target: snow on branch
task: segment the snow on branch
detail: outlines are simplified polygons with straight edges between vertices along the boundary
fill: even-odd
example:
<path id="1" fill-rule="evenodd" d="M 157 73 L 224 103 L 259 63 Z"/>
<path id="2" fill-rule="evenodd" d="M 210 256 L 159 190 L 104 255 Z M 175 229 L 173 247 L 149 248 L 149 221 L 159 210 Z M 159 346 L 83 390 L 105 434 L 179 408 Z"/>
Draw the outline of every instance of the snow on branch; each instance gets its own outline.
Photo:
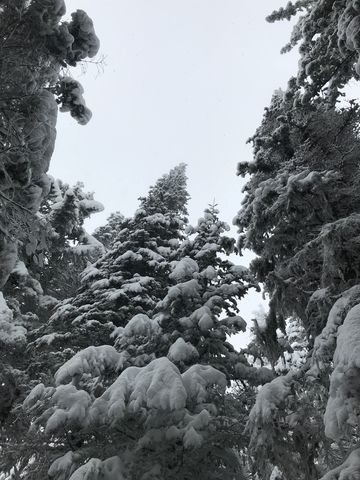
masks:
<path id="1" fill-rule="evenodd" d="M 179 337 L 171 346 L 167 355 L 170 360 L 176 363 L 181 362 L 188 361 L 192 359 L 197 358 L 199 354 L 196 348 L 189 342 L 185 342 L 183 338 Z"/>
<path id="2" fill-rule="evenodd" d="M 174 266 L 173 270 L 169 276 L 169 278 L 173 280 L 178 283 L 184 281 L 192 279 L 194 274 L 198 272 L 199 268 L 197 262 L 189 257 L 183 257 L 179 262 L 174 262 Z"/>
<path id="3" fill-rule="evenodd" d="M 65 428 L 70 430 L 96 428 L 104 426 L 111 429 L 123 426 L 128 421 L 132 422 L 136 421 L 140 430 L 139 445 L 146 445 L 156 440 L 182 441 L 185 448 L 197 448 L 203 443 L 205 432 L 215 408 L 209 406 L 209 391 L 214 387 L 224 392 L 227 384 L 225 375 L 211 366 L 201 365 L 194 365 L 182 374 L 168 358 L 163 357 L 154 360 L 144 367 L 130 367 L 124 370 L 98 399 L 72 384 L 59 385 L 55 388 L 38 385 L 29 395 L 24 403 L 24 409 L 29 413 L 37 416 L 36 426 L 43 425 L 46 434 L 53 435 Z M 106 364 L 115 365 L 118 353 L 110 347 L 97 348 L 91 347 L 78 354 L 56 373 L 57 382 L 70 380 L 76 375 L 95 369 L 100 373 Z"/>
<path id="4" fill-rule="evenodd" d="M 161 329 L 157 320 L 155 319 L 150 319 L 147 315 L 143 314 L 137 314 L 129 321 L 125 327 L 117 327 L 111 336 L 117 338 L 117 345 L 119 345 L 121 349 L 127 345 L 132 343 L 136 338 L 142 337 L 146 337 L 147 339 L 160 334 Z"/>
<path id="5" fill-rule="evenodd" d="M 286 399 L 291 393 L 291 389 L 295 376 L 294 372 L 290 372 L 286 375 L 278 377 L 263 386 L 258 393 L 255 404 L 251 410 L 247 425 L 247 429 L 251 434 L 251 443 L 256 447 L 271 442 L 271 435 L 272 425 L 276 418 L 278 410 L 280 409 Z"/>
<path id="6" fill-rule="evenodd" d="M 312 357 L 311 360 L 311 367 L 307 374 L 309 376 L 317 377 L 324 368 L 332 361 L 332 357 L 335 349 L 338 330 L 344 320 L 345 316 L 352 307 L 357 304 L 360 298 L 360 285 L 355 285 L 341 294 L 341 296 L 333 305 L 329 313 L 326 325 L 320 334 L 315 339 Z"/>
<path id="7" fill-rule="evenodd" d="M 126 480 L 122 473 L 124 468 L 123 464 L 118 456 L 114 456 L 103 461 L 97 458 L 92 458 L 87 462 L 75 471 L 71 476 L 69 480 Z"/>
<path id="8" fill-rule="evenodd" d="M 24 344 L 26 340 L 26 334 L 27 330 L 22 325 L 18 325 L 14 322 L 13 313 L 7 305 L 2 293 L 0 291 L 0 343 L 6 344 L 10 345 L 23 342 Z"/>
<path id="9" fill-rule="evenodd" d="M 90 373 L 95 376 L 99 376 L 106 370 L 110 368 L 115 370 L 120 359 L 120 353 L 115 350 L 111 345 L 103 345 L 98 347 L 92 346 L 80 351 L 58 369 L 55 375 L 55 383 L 58 385 L 65 383 L 77 377 L 80 377 L 86 373 Z"/>
<path id="10" fill-rule="evenodd" d="M 352 451 L 345 461 L 339 466 L 333 469 L 323 476 L 320 480 L 355 480 L 359 478 L 360 466 L 360 449 L 355 449 L 357 450 Z"/>
<path id="11" fill-rule="evenodd" d="M 58 96 L 57 102 L 61 104 L 60 111 L 65 112 L 70 112 L 71 116 L 77 120 L 80 125 L 86 125 L 92 117 L 92 113 L 87 107 L 83 96 L 84 90 L 81 84 L 77 81 L 70 77 L 62 77 L 57 85 L 56 92 Z"/>
<path id="12" fill-rule="evenodd" d="M 334 356 L 334 368 L 330 380 L 330 393 L 324 417 L 325 429 L 325 434 L 334 440 L 338 440 L 344 436 L 348 432 L 350 424 L 354 426 L 359 424 L 358 407 L 360 400 L 360 303 L 351 309 L 347 315 L 342 326 L 340 326 L 338 335 L 336 348 Z"/>

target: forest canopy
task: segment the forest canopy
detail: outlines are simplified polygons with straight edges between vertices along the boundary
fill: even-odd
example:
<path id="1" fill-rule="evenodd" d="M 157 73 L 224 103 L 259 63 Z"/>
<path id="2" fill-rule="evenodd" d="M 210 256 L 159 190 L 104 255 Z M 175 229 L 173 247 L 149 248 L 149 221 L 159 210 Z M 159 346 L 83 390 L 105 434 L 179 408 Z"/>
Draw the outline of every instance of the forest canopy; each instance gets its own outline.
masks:
<path id="1" fill-rule="evenodd" d="M 181 163 L 165 172 L 138 200 L 138 209 L 130 216 L 123 215 L 121 202 L 104 225 L 89 234 L 84 221 L 104 207 L 81 182 L 71 185 L 48 174 L 55 143 L 58 111 L 67 112 L 82 126 L 91 120 L 81 84 L 71 76 L 71 68 L 97 56 L 100 45 L 91 18 L 80 9 L 67 16 L 64 0 L 0 0 L 0 480 L 188 480 L 196 475 L 199 479 L 256 480 L 354 480 L 360 477 L 359 419 L 360 403 L 360 293 L 359 100 L 346 98 L 347 87 L 360 74 L 360 3 L 356 0 L 297 0 L 268 15 L 268 22 L 293 21 L 293 32 L 282 53 L 299 48 L 299 68 L 284 90 L 276 90 L 252 139 L 253 159 L 238 163 L 238 175 L 245 178 L 242 203 L 234 211 L 238 237 L 234 239 L 215 202 L 205 205 L 196 223 L 189 225 L 186 164 Z M 241 300 L 261 289 L 269 300 L 268 311 L 256 315 L 249 326 L 243 317 Z M 252 335 L 248 346 L 235 349 L 231 338 L 249 329 Z M 242 265 L 242 254 L 248 248 L 255 256 L 249 267 Z"/>

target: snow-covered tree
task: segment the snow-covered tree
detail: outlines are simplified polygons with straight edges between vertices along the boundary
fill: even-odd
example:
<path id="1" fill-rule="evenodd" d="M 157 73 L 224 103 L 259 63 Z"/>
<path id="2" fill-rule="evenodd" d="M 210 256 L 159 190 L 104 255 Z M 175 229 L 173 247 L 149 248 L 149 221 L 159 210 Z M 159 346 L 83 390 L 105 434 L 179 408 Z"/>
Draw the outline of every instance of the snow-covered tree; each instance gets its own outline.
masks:
<path id="1" fill-rule="evenodd" d="M 245 188 L 246 198 L 236 221 L 240 228 L 240 247 L 252 248 L 258 255 L 251 268 L 270 295 L 270 310 L 265 323 L 257 332 L 257 347 L 274 366 L 278 358 L 285 355 L 288 345 L 284 339 L 286 323 L 295 321 L 305 328 L 308 357 L 302 366 L 278 377 L 261 390 L 250 417 L 248 426 L 258 465 L 263 458 L 279 467 L 285 478 L 318 478 L 326 472 L 324 479 L 350 479 L 359 472 L 358 453 L 356 449 L 346 458 L 351 448 L 357 445 L 359 431 L 357 413 L 358 405 L 355 358 L 357 346 L 355 320 L 359 300 L 357 239 L 359 230 L 358 162 L 359 150 L 358 126 L 359 122 L 358 106 L 353 102 L 346 108 L 334 108 L 344 86 L 353 78 L 359 79 L 359 1 L 302 0 L 289 3 L 268 17 L 270 22 L 298 17 L 291 39 L 284 52 L 299 44 L 300 59 L 298 76 L 290 80 L 286 93 L 277 92 L 253 139 L 255 162 L 239 165 L 239 174 L 251 173 L 251 178 Z"/>
<path id="2" fill-rule="evenodd" d="M 242 478 L 242 466 L 233 449 L 241 443 L 241 428 L 231 428 L 232 418 L 226 415 L 224 408 L 224 393 L 230 379 L 235 377 L 247 379 L 254 369 L 228 343 L 227 336 L 243 330 L 246 322 L 238 315 L 237 301 L 253 283 L 247 270 L 222 258 L 233 251 L 235 241 L 223 235 L 226 225 L 219 220 L 215 207 L 208 209 L 196 227 L 188 230 L 189 239 L 184 239 L 187 199 L 184 166 L 180 165 L 159 180 L 140 201 L 140 208 L 131 219 L 125 219 L 112 249 L 84 273 L 84 284 L 77 297 L 61 306 L 49 322 L 49 332 L 36 340 L 39 348 L 47 343 L 50 356 L 66 359 L 54 374 L 54 382 L 47 387 L 42 384 L 35 386 L 23 406 L 33 422 L 33 427 L 57 458 L 52 462 L 41 454 L 35 468 L 39 465 L 50 467 L 49 476 L 61 479 L 89 478 L 148 479 L 187 479 L 196 474 L 201 478 Z M 262 369 L 260 376 L 265 382 L 273 377 L 270 371 Z"/>
<path id="3" fill-rule="evenodd" d="M 336 360 L 340 354 L 335 352 L 338 330 L 350 309 L 359 303 L 358 268 L 359 261 L 357 244 L 359 232 L 359 183 L 357 159 L 360 154 L 358 132 L 359 113 L 357 105 L 336 110 L 321 102 L 298 104 L 294 110 L 292 98 L 278 91 L 265 113 L 263 121 L 252 140 L 254 147 L 254 162 L 239 164 L 239 174 L 252 174 L 244 189 L 246 195 L 241 209 L 235 221 L 240 230 L 239 248 L 250 248 L 258 255 L 251 268 L 258 281 L 263 282 L 270 299 L 269 312 L 257 335 L 262 354 L 274 365 L 279 357 L 284 356 L 289 345 L 283 341 L 288 321 L 299 322 L 304 329 L 308 358 L 300 368 L 292 368 L 262 389 L 251 414 L 248 426 L 258 465 L 264 460 L 278 466 L 287 480 L 293 477 L 308 479 L 318 478 L 339 461 L 339 449 L 330 446 L 331 441 L 345 436 L 348 445 L 356 442 L 357 422 L 348 436 L 344 433 L 347 420 L 352 421 L 353 410 L 349 407 L 340 418 L 336 406 L 351 382 L 336 376 Z M 349 394 L 350 402 L 354 402 L 354 394 Z M 340 360 L 340 369 L 344 369 L 344 361 Z M 325 421 L 325 432 L 329 439 L 324 434 L 323 417 Z"/>
<path id="4" fill-rule="evenodd" d="M 84 219 L 103 208 L 101 204 L 93 200 L 93 194 L 82 191 L 82 185 L 78 184 L 72 189 L 67 185 L 52 179 L 52 188 L 43 202 L 37 215 L 38 221 L 34 226 L 34 247 L 28 249 L 26 244 L 19 248 L 17 261 L 3 290 L 0 320 L 0 345 L 2 352 L 2 361 L 5 362 L 7 354 L 9 363 L 18 370 L 25 371 L 29 365 L 29 352 L 25 352 L 25 335 L 33 336 L 32 331 L 48 320 L 51 311 L 61 298 L 69 296 L 69 293 L 75 293 L 80 281 L 80 274 L 88 262 L 97 258 L 104 252 L 104 247 L 84 230 L 83 224 Z M 10 369 L 4 366 L 5 371 Z"/>
<path id="5" fill-rule="evenodd" d="M 25 292 L 40 293 L 40 287 L 35 279 L 28 275 L 23 264 L 22 251 L 29 258 L 39 253 L 39 245 L 45 237 L 41 216 L 38 212 L 44 198 L 48 196 L 51 186 L 51 180 L 46 174 L 54 147 L 56 133 L 57 103 L 62 101 L 57 95 L 57 87 L 62 77 L 62 68 L 67 65 L 72 65 L 88 56 L 95 55 L 99 45 L 91 21 L 84 12 L 79 11 L 74 14 L 72 22 L 60 22 L 65 12 L 64 0 L 1 0 L 0 5 L 0 45 L 1 53 L 0 88 L 0 289 L 3 289 L 11 273 L 21 278 Z M 78 52 L 61 56 L 60 51 L 55 51 L 53 41 L 56 37 L 58 45 L 66 45 L 66 49 Z"/>
<path id="6" fill-rule="evenodd" d="M 170 345 L 168 356 L 182 369 L 187 368 L 188 364 L 192 364 L 195 357 L 201 363 L 209 364 L 226 374 L 227 379 L 246 378 L 245 370 L 249 367 L 243 356 L 238 355 L 229 341 L 229 336 L 246 330 L 246 323 L 239 314 L 238 304 L 250 287 L 257 287 L 247 269 L 229 260 L 229 255 L 235 253 L 235 240 L 223 234 L 229 229 L 227 224 L 219 219 L 215 204 L 207 208 L 195 227 L 189 227 L 187 232 L 190 236 L 181 246 L 181 258 L 173 263 L 172 271 L 169 277 L 171 285 L 165 297 L 157 306 L 157 317 L 164 333 L 163 337 Z M 190 353 L 186 358 L 186 351 Z"/>
<path id="7" fill-rule="evenodd" d="M 241 231 L 239 248 L 249 247 L 259 256 L 252 264 L 259 281 L 266 283 L 266 288 L 271 294 L 268 324 L 281 328 L 286 318 L 295 312 L 305 325 L 308 335 L 315 337 L 323 328 L 330 305 L 325 305 L 331 296 L 356 283 L 356 258 L 350 258 L 357 253 L 348 246 L 349 258 L 343 258 L 342 245 L 339 235 L 356 238 L 357 212 L 359 208 L 359 200 L 355 194 L 358 180 L 355 172 L 360 145 L 357 135 L 358 106 L 338 111 L 329 111 L 318 108 L 293 110 L 280 94 L 276 94 L 270 108 L 266 111 L 262 125 L 253 138 L 255 159 L 253 163 L 239 164 L 239 174 L 251 173 L 252 177 L 243 190 L 246 194 L 242 208 L 235 220 Z"/>
<path id="8" fill-rule="evenodd" d="M 0 0 L 0 45 L 1 57 L 0 80 L 0 302 L 0 412 L 1 422 L 7 418 L 14 400 L 26 390 L 22 369 L 26 360 L 26 329 L 19 319 L 22 315 L 21 306 L 28 310 L 16 297 L 43 297 L 43 290 L 38 280 L 26 269 L 23 256 L 30 258 L 39 254 L 39 245 L 45 237 L 42 226 L 42 219 L 38 212 L 51 187 L 51 179 L 46 175 L 55 144 L 58 104 L 63 102 L 59 89 L 63 75 L 63 68 L 96 54 L 99 44 L 91 21 L 82 10 L 75 13 L 71 23 L 60 22 L 66 10 L 64 0 Z M 14 296 L 2 295 L 11 274 L 20 287 Z M 0 437 L 5 444 L 11 443 L 7 433 L 21 435 L 22 429 L 4 430 L 2 423 Z M 34 328 L 39 317 L 31 311 L 22 319 Z M 85 107 L 78 113 L 83 121 L 89 117 L 89 111 Z M 63 47 L 62 52 L 54 48 L 55 43 Z M 14 459 L 16 456 L 16 447 L 13 443 L 12 448 Z M 73 104 L 82 98 L 73 98 Z M 0 454 L 3 459 L 3 449 Z"/>
<path id="9" fill-rule="evenodd" d="M 80 275 L 89 262 L 94 261 L 105 251 L 104 246 L 91 235 L 87 233 L 84 227 L 84 220 L 94 213 L 102 211 L 103 207 L 101 203 L 94 200 L 92 193 L 83 192 L 83 184 L 78 183 L 73 187 L 50 177 L 51 185 L 50 191 L 41 204 L 37 215 L 38 221 L 34 223 L 33 246 L 29 249 L 27 244 L 19 247 L 19 259 L 4 289 L 5 296 L 22 296 L 22 311 L 26 311 L 26 298 L 36 297 L 35 283 L 38 282 L 43 295 L 55 297 L 54 300 L 60 300 L 72 296 L 77 290 L 80 284 Z M 36 305 L 31 305 L 30 309 L 35 313 Z"/>
<path id="10" fill-rule="evenodd" d="M 124 215 L 119 212 L 115 212 L 110 214 L 105 225 L 99 227 L 94 231 L 93 235 L 96 239 L 102 243 L 107 250 L 110 250 L 116 240 L 119 233 L 122 229 L 122 225 L 125 219 Z"/>
<path id="11" fill-rule="evenodd" d="M 80 285 L 80 275 L 88 263 L 93 262 L 105 252 L 105 248 L 94 236 L 89 234 L 84 227 L 84 221 L 93 214 L 103 210 L 103 205 L 94 199 L 94 193 L 84 192 L 82 183 L 78 183 L 72 187 L 58 180 L 52 179 L 51 189 L 48 196 L 44 199 L 39 212 L 41 221 L 47 232 L 43 249 L 39 245 L 36 251 L 35 265 L 31 268 L 37 273 L 45 294 L 54 296 L 58 299 L 67 298 L 75 294 Z"/>
<path id="12" fill-rule="evenodd" d="M 126 352 L 129 364 L 137 364 L 145 353 L 168 356 L 182 371 L 192 365 L 196 359 L 202 363 L 210 364 L 225 373 L 228 379 L 234 378 L 235 350 L 227 340 L 227 336 L 243 331 L 246 327 L 245 321 L 238 315 L 238 302 L 244 295 L 252 282 L 246 268 L 234 264 L 227 259 L 222 259 L 220 255 L 227 256 L 233 252 L 235 240 L 221 234 L 228 228 L 226 224 L 218 219 L 218 211 L 212 206 L 199 221 L 197 227 L 187 227 L 188 239 L 182 242 L 169 266 L 166 279 L 166 287 L 161 298 L 152 310 L 147 312 L 148 320 L 143 316 L 135 316 L 125 327 L 121 327 L 114 332 L 116 344 L 122 352 Z M 148 323 L 145 340 L 135 326 Z"/>
<path id="13" fill-rule="evenodd" d="M 298 17 L 290 41 L 283 49 L 284 53 L 299 45 L 300 58 L 298 75 L 289 81 L 289 87 L 288 96 L 298 103 L 307 104 L 309 100 L 323 98 L 326 104 L 331 107 L 335 104 L 345 85 L 352 79 L 359 80 L 360 66 L 360 44 L 359 40 L 360 28 L 360 3 L 356 0 L 299 0 L 288 2 L 286 6 L 279 8 L 266 19 L 271 22 Z"/>
<path id="14" fill-rule="evenodd" d="M 185 166 L 180 165 L 158 180 L 150 190 L 148 196 L 140 199 L 140 206 L 133 217 L 122 221 L 121 228 L 111 250 L 84 271 L 82 277 L 82 286 L 76 296 L 62 304 L 41 331 L 47 340 L 38 340 L 46 345 L 50 341 L 46 335 L 50 335 L 54 345 L 64 345 L 66 358 L 80 349 L 91 345 L 95 346 L 113 342 L 110 335 L 115 327 L 124 327 L 135 314 L 151 315 L 158 301 L 164 297 L 166 291 L 169 272 L 179 244 L 182 238 L 186 221 L 186 204 L 187 200 Z"/>
<path id="15" fill-rule="evenodd" d="M 71 101 L 61 86 L 66 80 L 62 75 L 62 68 L 95 55 L 100 46 L 91 21 L 83 11 L 79 10 L 73 14 L 72 22 L 60 22 L 65 12 L 65 4 L 63 0 L 1 0 L 0 5 L 0 47 L 2 54 L 0 78 L 0 194 L 1 209 L 0 222 L 1 231 L 0 242 L 0 288 L 4 285 L 17 260 L 16 252 L 19 241 L 28 243 L 28 250 L 33 243 L 32 225 L 36 222 L 36 214 L 43 199 L 49 191 L 50 181 L 46 174 L 54 147 L 56 133 L 57 103 L 61 103 L 63 109 L 70 109 L 82 124 L 90 115 L 80 94 L 72 93 Z M 81 93 L 79 85 L 76 90 Z"/>

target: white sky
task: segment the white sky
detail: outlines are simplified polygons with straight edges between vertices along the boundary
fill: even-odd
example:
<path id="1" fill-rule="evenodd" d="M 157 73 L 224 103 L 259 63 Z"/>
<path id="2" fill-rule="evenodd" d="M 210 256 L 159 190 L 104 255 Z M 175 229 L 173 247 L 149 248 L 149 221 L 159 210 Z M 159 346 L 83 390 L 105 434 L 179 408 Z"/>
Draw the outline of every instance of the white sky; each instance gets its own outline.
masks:
<path id="1" fill-rule="evenodd" d="M 118 210 L 130 216 L 137 207 L 137 197 L 146 194 L 148 187 L 171 168 L 182 161 L 188 164 L 189 192 L 192 198 L 189 205 L 190 220 L 194 223 L 213 198 L 219 205 L 222 219 L 230 223 L 240 207 L 243 180 L 235 175 L 238 161 L 251 160 L 251 146 L 244 144 L 260 123 L 264 109 L 269 103 L 273 91 L 280 87 L 286 88 L 287 79 L 297 71 L 297 57 L 295 53 L 280 55 L 280 49 L 289 39 L 291 25 L 287 22 L 267 24 L 264 17 L 287 1 L 279 0 L 67 0 L 68 13 L 79 8 L 85 10 L 93 20 L 101 43 L 100 53 L 106 57 L 104 72 L 99 74 L 95 66 L 90 64 L 85 75 L 75 71 L 74 76 L 84 85 L 86 102 L 93 112 L 93 118 L 87 126 L 80 126 L 67 114 L 59 114 L 57 143 L 50 170 L 50 174 L 71 184 L 79 180 L 85 183 L 85 189 L 96 193 L 95 198 L 105 205 L 105 211 L 92 217 L 88 225 L 89 230 L 104 223 L 110 212 Z M 244 302 L 242 314 L 249 319 L 259 300 L 255 295 Z"/>

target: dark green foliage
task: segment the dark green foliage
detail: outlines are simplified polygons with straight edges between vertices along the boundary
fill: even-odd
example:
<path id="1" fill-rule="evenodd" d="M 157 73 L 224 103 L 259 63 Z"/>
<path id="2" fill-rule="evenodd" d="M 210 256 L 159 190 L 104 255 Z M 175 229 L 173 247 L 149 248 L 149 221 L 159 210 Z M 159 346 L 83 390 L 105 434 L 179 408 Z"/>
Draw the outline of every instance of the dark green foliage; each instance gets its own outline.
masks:
<path id="1" fill-rule="evenodd" d="M 67 35 L 61 19 L 65 12 L 65 3 L 61 0 L 0 0 L 0 291 L 0 338 L 1 362 L 0 382 L 1 386 L 0 403 L 5 406 L 0 414 L 1 418 L 0 447 L 1 453 L 0 471 L 8 472 L 13 468 L 12 475 L 16 478 L 32 456 L 26 422 L 18 412 L 17 407 L 30 387 L 29 378 L 25 373 L 29 359 L 26 349 L 26 332 L 35 329 L 47 317 L 56 300 L 44 294 L 44 290 L 53 293 L 54 285 L 43 288 L 38 281 L 46 271 L 39 268 L 52 264 L 49 259 L 59 245 L 55 249 L 54 235 L 58 227 L 40 209 L 49 199 L 51 180 L 47 174 L 55 143 L 58 106 L 56 91 L 63 74 L 63 68 L 97 52 L 98 44 L 90 19 L 82 12 L 77 12 L 70 23 L 74 35 Z M 65 57 L 53 48 L 54 42 L 66 49 Z M 75 50 L 83 53 L 70 56 L 69 51 Z M 53 283 L 60 282 L 52 276 Z M 4 300 L 3 291 L 6 297 L 7 305 Z"/>
<path id="2" fill-rule="evenodd" d="M 29 251 L 33 248 L 37 227 L 37 219 L 35 215 L 43 199 L 49 191 L 50 183 L 46 174 L 54 147 L 56 133 L 57 103 L 54 94 L 62 80 L 61 69 L 67 62 L 75 65 L 76 61 L 95 55 L 98 45 L 91 21 L 84 12 L 78 10 L 69 26 L 73 34 L 63 35 L 66 23 L 60 23 L 65 11 L 65 5 L 63 1 L 48 0 L 16 1 L 5 0 L 0 2 L 0 50 L 1 54 L 0 75 L 0 230 L 0 258 L 2 259 L 0 279 L 0 288 L 4 285 L 10 272 L 16 261 L 16 247 L 18 242 L 24 242 Z M 56 37 L 58 44 L 77 53 L 72 56 L 70 62 L 68 53 L 64 52 L 65 57 L 54 51 L 52 42 Z M 84 108 L 83 117 L 89 117 L 88 111 Z"/>
<path id="3" fill-rule="evenodd" d="M 94 231 L 93 236 L 102 243 L 107 250 L 110 250 L 116 240 L 119 233 L 122 229 L 122 225 L 125 221 L 125 217 L 119 212 L 114 212 L 108 217 L 106 225 L 99 227 Z"/>
<path id="4" fill-rule="evenodd" d="M 110 478 L 105 465 L 113 465 L 124 478 L 141 479 L 149 478 L 186 480 L 195 474 L 201 478 L 244 478 L 243 466 L 247 437 L 243 436 L 244 416 L 252 401 L 238 414 L 235 410 L 235 402 L 225 396 L 225 388 L 232 378 L 240 378 L 243 385 L 241 396 L 254 391 L 252 385 L 263 383 L 273 378 L 273 373 L 265 368 L 258 371 L 230 345 L 227 337 L 245 330 L 245 322 L 238 314 L 238 301 L 250 287 L 256 285 L 246 268 L 234 264 L 225 258 L 235 251 L 235 241 L 223 234 L 229 227 L 219 219 L 215 205 L 206 210 L 196 227 L 185 230 L 187 191 L 184 165 L 180 165 L 161 178 L 140 201 L 140 207 L 132 218 L 122 220 L 111 249 L 100 259 L 84 271 L 83 284 L 76 297 L 62 303 L 44 328 L 35 332 L 36 339 L 31 347 L 40 372 L 49 371 L 48 379 L 43 374 L 40 379 L 50 387 L 38 384 L 23 405 L 34 423 L 37 438 L 43 437 L 48 444 L 50 439 L 59 456 L 66 455 L 70 462 L 67 467 L 47 460 L 51 472 L 58 467 L 65 479 L 70 477 L 69 470 L 91 471 L 95 478 Z M 70 402 L 86 414 L 72 416 Z M 69 451 L 69 434 L 73 452 Z"/>
<path id="5" fill-rule="evenodd" d="M 113 342 L 110 335 L 114 328 L 124 326 L 136 314 L 152 315 L 158 301 L 165 296 L 168 284 L 168 276 L 171 270 L 170 264 L 176 257 L 179 243 L 184 233 L 186 207 L 183 203 L 187 201 L 185 167 L 180 165 L 161 178 L 150 190 L 148 197 L 140 199 L 140 207 L 132 218 L 122 220 L 119 224 L 121 228 L 116 234 L 116 238 L 111 249 L 105 255 L 84 271 L 82 285 L 75 297 L 63 303 L 48 322 L 36 336 L 55 333 L 53 349 L 55 345 L 60 355 L 63 348 L 65 358 L 82 348 L 92 345 L 100 345 Z M 166 193 L 167 185 L 171 194 Z"/>
<path id="6" fill-rule="evenodd" d="M 357 159 L 360 152 L 360 144 L 357 136 L 358 108 L 354 105 L 347 109 L 332 111 L 311 107 L 294 109 L 279 94 L 274 97 L 271 107 L 266 111 L 263 122 L 252 139 L 254 146 L 254 163 L 239 165 L 239 174 L 253 173 L 251 179 L 244 188 L 246 196 L 236 222 L 240 229 L 239 248 L 251 248 L 259 257 L 253 261 L 252 268 L 260 282 L 264 282 L 270 295 L 270 308 L 269 321 L 275 329 L 283 327 L 285 318 L 294 314 L 300 317 L 311 335 L 319 334 L 326 321 L 309 317 L 308 303 L 312 294 L 318 289 L 329 288 L 329 294 L 335 295 L 357 283 L 359 259 L 350 244 L 357 239 L 358 226 L 357 215 L 360 210 L 360 199 L 354 194 L 360 186 Z M 287 132 L 285 136 L 279 137 L 278 131 Z"/>
<path id="7" fill-rule="evenodd" d="M 300 58 L 298 74 L 289 80 L 288 98 L 298 106 L 305 105 L 314 100 L 321 101 L 327 107 L 333 107 L 343 93 L 343 89 L 352 78 L 359 79 L 359 59 L 360 45 L 358 40 L 360 28 L 359 16 L 360 8 L 359 3 L 355 0 L 299 0 L 294 2 L 290 1 L 285 8 L 281 8 L 269 15 L 267 20 L 271 22 L 297 17 L 297 22 L 293 30 L 290 41 L 283 49 L 283 53 L 299 45 Z"/>
<path id="8" fill-rule="evenodd" d="M 301 64 L 298 84 L 292 83 L 287 93 L 276 92 L 260 126 L 251 140 L 254 147 L 254 161 L 239 164 L 239 175 L 251 174 L 250 179 L 244 187 L 245 196 L 243 206 L 235 220 L 240 232 L 238 249 L 250 248 L 258 255 L 251 265 L 251 270 L 269 295 L 269 312 L 261 325 L 255 324 L 255 341 L 249 346 L 248 353 L 269 362 L 281 375 L 261 389 L 249 418 L 248 428 L 255 460 L 255 470 L 268 479 L 273 465 L 279 467 L 286 480 L 293 478 L 313 480 L 318 478 L 346 457 L 350 447 L 355 445 L 358 433 L 356 426 L 345 440 L 345 447 L 341 456 L 326 437 L 323 422 L 330 433 L 329 418 L 339 418 L 331 408 L 331 397 L 338 398 L 345 378 L 331 377 L 329 392 L 329 375 L 337 361 L 342 369 L 343 356 L 350 358 L 352 353 L 335 353 L 337 330 L 350 310 L 360 300 L 358 288 L 360 261 L 358 243 L 360 228 L 359 164 L 360 146 L 358 133 L 359 109 L 355 102 L 350 102 L 349 106 L 336 109 L 330 106 L 336 100 L 338 84 L 350 78 L 342 70 L 325 100 L 316 97 L 321 79 L 321 70 L 307 71 L 312 81 L 302 81 L 302 71 L 308 58 L 302 49 L 303 60 Z M 302 365 L 287 365 L 283 371 L 278 369 L 291 350 L 286 338 L 286 329 L 290 318 L 304 328 L 304 361 Z M 320 8 L 335 2 L 318 2 L 301 23 L 305 40 L 313 49 L 326 37 L 326 23 L 331 20 L 331 15 L 323 19 L 324 35 L 311 40 L 306 29 L 307 22 L 313 21 Z M 326 69 L 335 67 L 317 53 L 317 59 Z M 296 101 L 298 87 L 305 87 L 305 93 L 300 102 Z"/>
<path id="9" fill-rule="evenodd" d="M 198 362 L 211 365 L 224 373 L 228 379 L 240 378 L 245 379 L 246 375 L 240 363 L 247 365 L 245 358 L 237 352 L 228 340 L 229 336 L 245 331 L 246 327 L 245 321 L 239 315 L 238 301 L 245 295 L 249 288 L 258 287 L 246 268 L 233 263 L 228 259 L 229 255 L 235 253 L 235 240 L 223 234 L 229 229 L 227 224 L 219 219 L 219 212 L 214 204 L 207 208 L 195 227 L 189 227 L 187 231 L 189 238 L 180 246 L 181 256 L 178 262 L 174 264 L 173 271 L 169 277 L 171 281 L 168 293 L 156 308 L 163 332 L 168 344 L 166 350 L 180 338 L 196 348 Z M 190 355 L 188 359 L 173 360 L 181 370 L 193 363 L 194 359 Z"/>

